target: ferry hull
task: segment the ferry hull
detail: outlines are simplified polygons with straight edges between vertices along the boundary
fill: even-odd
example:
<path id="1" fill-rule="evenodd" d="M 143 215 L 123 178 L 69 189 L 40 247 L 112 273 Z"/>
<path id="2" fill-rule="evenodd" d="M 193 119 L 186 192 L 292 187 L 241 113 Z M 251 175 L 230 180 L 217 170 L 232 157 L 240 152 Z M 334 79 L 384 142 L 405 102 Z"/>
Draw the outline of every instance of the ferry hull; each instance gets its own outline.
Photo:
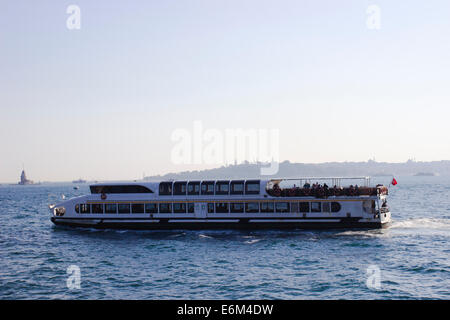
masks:
<path id="1" fill-rule="evenodd" d="M 264 229 L 314 229 L 318 230 L 323 229 L 378 229 L 388 227 L 390 223 L 374 222 L 359 222 L 360 218 L 321 219 L 230 219 L 230 221 L 207 219 L 195 221 L 193 219 L 188 221 L 183 221 L 179 219 L 162 219 L 154 220 L 131 221 L 116 219 L 83 219 L 61 218 L 52 217 L 51 220 L 55 225 L 101 229 L 116 229 L 139 230 L 184 230 L 225 229 L 253 230 Z"/>

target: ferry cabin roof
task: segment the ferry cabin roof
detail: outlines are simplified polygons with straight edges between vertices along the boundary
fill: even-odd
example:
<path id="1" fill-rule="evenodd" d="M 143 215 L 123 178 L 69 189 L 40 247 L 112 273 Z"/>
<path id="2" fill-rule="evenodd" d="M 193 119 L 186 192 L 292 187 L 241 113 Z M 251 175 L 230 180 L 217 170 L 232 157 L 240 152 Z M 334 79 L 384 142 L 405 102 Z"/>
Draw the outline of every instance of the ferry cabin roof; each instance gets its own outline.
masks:
<path id="1" fill-rule="evenodd" d="M 197 180 L 175 181 L 147 182 L 117 183 L 99 183 L 90 186 L 91 194 L 134 194 L 154 198 L 163 198 L 167 196 L 179 197 L 202 196 L 209 196 L 214 195 L 220 197 L 232 195 L 240 196 L 256 196 L 261 194 L 265 194 L 265 189 L 267 181 L 261 184 L 261 180 L 251 179 L 253 180 Z"/>
<path id="2" fill-rule="evenodd" d="M 195 180 L 173 181 L 150 182 L 110 183 L 98 183 L 90 186 L 91 195 L 110 194 L 125 195 L 133 194 L 139 198 L 163 199 L 168 197 L 175 198 L 208 198 L 213 195 L 216 199 L 225 198 L 238 198 L 243 197 L 247 198 L 262 197 L 270 197 L 274 195 L 273 188 L 284 183 L 291 184 L 300 190 L 305 182 L 306 184 L 328 180 L 331 186 L 337 186 L 340 188 L 342 180 L 351 181 L 360 181 L 359 185 L 367 189 L 373 189 L 368 193 L 375 191 L 376 195 L 376 187 L 369 188 L 370 181 L 370 177 L 326 178 L 314 178 L 281 178 L 265 180 L 252 179 L 228 180 Z M 289 190 L 289 187 L 284 190 Z"/>

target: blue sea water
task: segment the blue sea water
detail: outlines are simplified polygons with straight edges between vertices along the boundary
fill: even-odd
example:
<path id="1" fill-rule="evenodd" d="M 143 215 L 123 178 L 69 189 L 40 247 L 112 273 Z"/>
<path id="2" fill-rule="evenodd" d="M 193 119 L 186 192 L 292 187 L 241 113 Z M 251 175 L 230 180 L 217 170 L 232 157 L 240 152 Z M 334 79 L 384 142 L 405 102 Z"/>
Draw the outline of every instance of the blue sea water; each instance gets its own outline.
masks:
<path id="1" fill-rule="evenodd" d="M 397 177 L 398 185 L 391 188 L 389 201 L 394 221 L 390 228 L 381 230 L 357 231 L 334 230 L 330 231 L 182 231 L 125 231 L 65 228 L 52 226 L 46 206 L 63 195 L 70 197 L 88 193 L 87 184 L 74 191 L 73 184 L 53 184 L 29 186 L 0 186 L 1 221 L 0 226 L 0 299 L 430 299 L 450 299 L 450 177 Z M 69 289 L 67 268 L 73 264 L 80 268 L 80 289 Z M 367 281 L 379 276 L 379 287 L 368 286 Z M 368 268 L 380 273 L 368 273 Z"/>

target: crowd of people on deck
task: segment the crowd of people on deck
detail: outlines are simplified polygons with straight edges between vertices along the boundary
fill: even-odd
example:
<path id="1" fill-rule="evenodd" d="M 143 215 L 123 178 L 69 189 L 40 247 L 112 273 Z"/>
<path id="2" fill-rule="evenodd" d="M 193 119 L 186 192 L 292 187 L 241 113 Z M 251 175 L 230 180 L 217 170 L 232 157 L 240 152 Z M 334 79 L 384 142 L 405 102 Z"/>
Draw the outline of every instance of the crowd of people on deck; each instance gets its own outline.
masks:
<path id="1" fill-rule="evenodd" d="M 272 188 L 268 190 L 269 195 L 279 197 L 290 197 L 309 196 L 313 196 L 317 198 L 326 198 L 332 196 L 355 196 L 366 195 L 371 196 L 376 195 L 380 192 L 388 192 L 378 186 L 376 187 L 361 187 L 357 185 L 351 185 L 347 187 L 336 186 L 330 187 L 325 183 L 323 185 L 318 183 L 311 184 L 307 182 L 302 186 L 304 187 L 299 187 L 294 184 L 294 186 L 289 188 L 280 188 L 278 183 L 274 184 Z"/>

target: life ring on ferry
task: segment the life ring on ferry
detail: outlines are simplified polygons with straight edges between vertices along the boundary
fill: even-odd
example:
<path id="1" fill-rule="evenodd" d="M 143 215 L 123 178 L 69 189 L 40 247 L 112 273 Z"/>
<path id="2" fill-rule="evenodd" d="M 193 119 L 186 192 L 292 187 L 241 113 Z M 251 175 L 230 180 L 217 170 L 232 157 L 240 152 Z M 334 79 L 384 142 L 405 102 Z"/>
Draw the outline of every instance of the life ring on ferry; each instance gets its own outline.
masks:
<path id="1" fill-rule="evenodd" d="M 108 199 L 107 198 L 107 195 L 104 193 L 101 194 L 101 199 L 104 200 Z"/>

